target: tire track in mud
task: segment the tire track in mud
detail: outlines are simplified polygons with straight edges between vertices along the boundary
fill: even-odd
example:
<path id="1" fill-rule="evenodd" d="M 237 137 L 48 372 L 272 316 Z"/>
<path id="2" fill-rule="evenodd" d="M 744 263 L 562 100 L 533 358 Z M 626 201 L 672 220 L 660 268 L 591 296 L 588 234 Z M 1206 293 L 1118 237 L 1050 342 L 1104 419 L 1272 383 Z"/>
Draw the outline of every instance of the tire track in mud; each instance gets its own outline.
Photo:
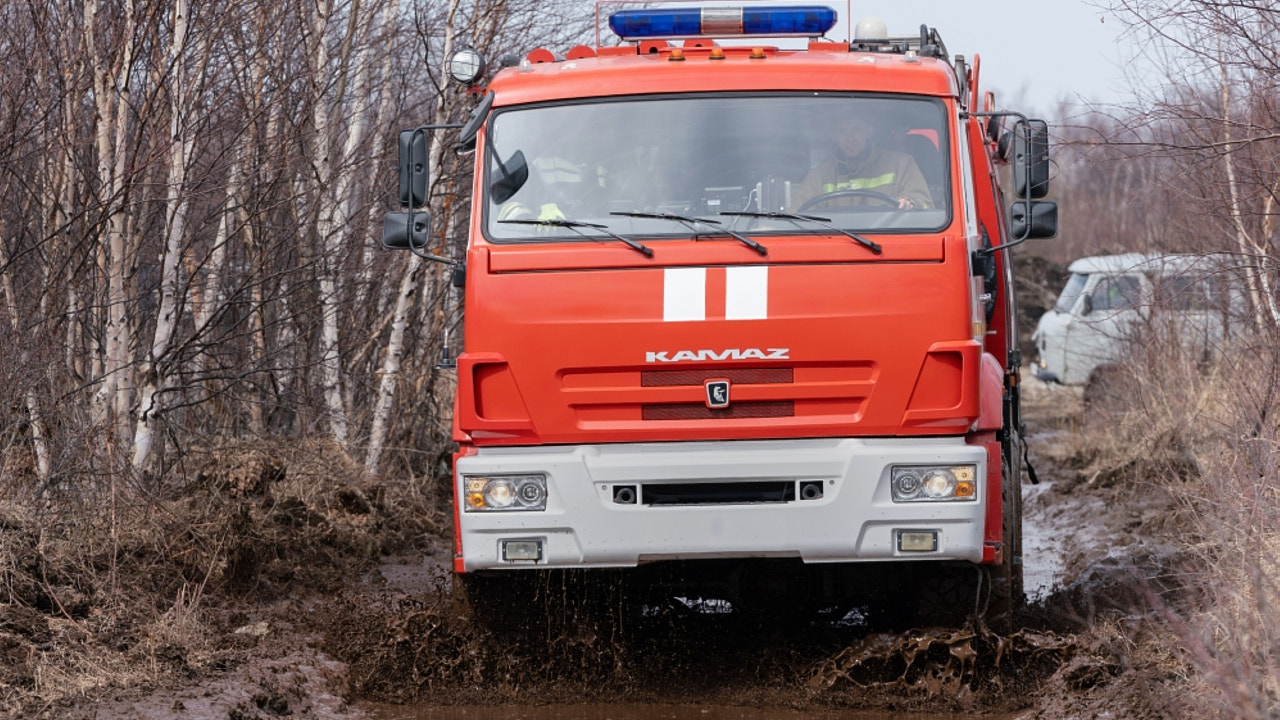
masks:
<path id="1" fill-rule="evenodd" d="M 825 706 L 938 712 L 1016 710 L 1025 707 L 1035 688 L 1077 654 L 1075 637 L 1028 629 L 1004 636 L 975 627 L 891 631 L 854 620 L 772 625 L 731 613 L 651 608 L 620 623 L 615 615 L 597 616 L 559 607 L 541 622 L 499 634 L 482 629 L 439 585 L 429 597 L 406 595 L 380 607 L 353 598 L 334 613 L 344 619 L 326 635 L 325 651 L 349 663 L 348 681 L 352 695 L 377 702 L 451 704 L 606 702 L 726 702 L 785 707 Z"/>

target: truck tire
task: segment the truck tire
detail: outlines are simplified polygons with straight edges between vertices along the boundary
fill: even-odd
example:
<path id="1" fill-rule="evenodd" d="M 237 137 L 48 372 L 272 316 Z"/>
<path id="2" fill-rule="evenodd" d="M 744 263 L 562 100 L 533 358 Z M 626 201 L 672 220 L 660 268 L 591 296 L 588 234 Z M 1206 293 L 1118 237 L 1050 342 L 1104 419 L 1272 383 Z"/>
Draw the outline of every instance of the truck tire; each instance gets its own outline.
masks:
<path id="1" fill-rule="evenodd" d="M 471 572 L 454 576 L 454 599 L 463 614 L 470 615 L 475 624 L 493 633 L 508 636 L 521 633 L 532 627 L 538 618 L 539 605 L 537 601 L 539 572 L 507 572 L 500 574 L 487 574 Z"/>
<path id="2" fill-rule="evenodd" d="M 501 638 L 514 639 L 542 636 L 549 637 L 570 633 L 580 628 L 611 629 L 621 619 L 626 605 L 625 586 L 620 575 L 605 571 L 557 570 L 530 569 L 489 573 L 467 573 L 455 576 L 455 597 L 462 613 L 470 615 L 476 625 Z"/>
<path id="3" fill-rule="evenodd" d="M 1002 506 L 1003 516 L 1002 547 L 1002 562 L 998 565 L 989 566 L 990 591 L 985 606 L 985 620 L 989 627 L 1002 632 L 1012 629 L 1014 613 L 1019 609 L 1025 600 L 1023 579 L 1022 548 L 1022 499 L 1016 452 L 1004 454 L 1002 477 Z"/>
<path id="4" fill-rule="evenodd" d="M 1024 602 L 1021 529 L 1022 509 L 1021 489 L 1016 454 L 1011 462 L 1009 453 L 1002 453 L 1004 459 L 1002 471 L 1002 562 L 994 565 L 948 564 L 941 565 L 923 564 L 914 567 L 914 589 L 918 600 L 918 624 L 957 627 L 971 621 L 979 621 L 988 628 L 997 632 L 1011 631 L 1015 614 Z"/>

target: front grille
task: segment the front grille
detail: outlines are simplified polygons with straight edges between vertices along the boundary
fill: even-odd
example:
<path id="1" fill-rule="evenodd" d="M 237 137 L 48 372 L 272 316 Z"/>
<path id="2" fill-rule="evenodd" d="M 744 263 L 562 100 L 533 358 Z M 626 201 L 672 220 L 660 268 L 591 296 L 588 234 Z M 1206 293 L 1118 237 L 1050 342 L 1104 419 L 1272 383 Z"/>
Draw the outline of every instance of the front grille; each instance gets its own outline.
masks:
<path id="1" fill-rule="evenodd" d="M 664 370 L 647 370 L 641 372 L 641 387 L 701 386 L 707 379 L 726 379 L 735 384 L 788 384 L 794 382 L 793 377 L 794 373 L 792 368 L 743 368 L 713 369 L 698 368 L 694 369 Z"/>
<path id="2" fill-rule="evenodd" d="M 729 408 L 712 409 L 703 404 L 693 403 L 671 404 L 647 404 L 642 406 L 642 419 L 647 421 L 760 418 L 794 417 L 795 413 L 795 401 L 747 401 L 732 404 Z"/>

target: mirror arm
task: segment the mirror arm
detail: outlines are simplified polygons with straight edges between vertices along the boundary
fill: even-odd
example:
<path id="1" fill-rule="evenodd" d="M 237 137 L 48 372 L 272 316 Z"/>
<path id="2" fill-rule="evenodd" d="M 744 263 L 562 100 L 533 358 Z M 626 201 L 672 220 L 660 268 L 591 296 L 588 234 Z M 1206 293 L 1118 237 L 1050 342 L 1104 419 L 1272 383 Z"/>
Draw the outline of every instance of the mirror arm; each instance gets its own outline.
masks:
<path id="1" fill-rule="evenodd" d="M 409 248 L 414 255 L 420 258 L 441 263 L 450 267 L 456 267 L 460 264 L 455 260 L 423 251 L 413 244 L 412 236 L 409 240 L 410 243 Z"/>
<path id="2" fill-rule="evenodd" d="M 1032 234 L 1031 213 L 1032 200 L 1018 200 L 1017 202 L 1021 202 L 1026 204 L 1026 215 L 1028 219 L 1022 236 L 1021 237 L 1006 243 L 986 248 L 981 248 L 975 251 L 976 254 L 986 257 L 992 256 L 997 252 L 1009 249 L 1019 245 L 1030 239 Z"/>
<path id="3" fill-rule="evenodd" d="M 986 257 L 992 256 L 997 252 L 1009 249 L 1021 244 L 1031 238 L 1032 232 L 1032 201 L 1031 197 L 1014 201 L 1024 203 L 1027 222 L 1021 237 L 1003 244 L 977 250 L 976 254 Z M 1027 134 L 1028 142 L 1031 138 L 1030 118 L 1021 112 L 1005 110 L 1007 111 L 977 112 L 970 112 L 967 116 L 982 118 L 994 118 L 1010 116 L 1016 116 L 1020 121 L 1014 126 Z M 1031 157 L 1029 153 L 1025 160 L 1026 174 L 1029 179 L 1031 172 Z"/>

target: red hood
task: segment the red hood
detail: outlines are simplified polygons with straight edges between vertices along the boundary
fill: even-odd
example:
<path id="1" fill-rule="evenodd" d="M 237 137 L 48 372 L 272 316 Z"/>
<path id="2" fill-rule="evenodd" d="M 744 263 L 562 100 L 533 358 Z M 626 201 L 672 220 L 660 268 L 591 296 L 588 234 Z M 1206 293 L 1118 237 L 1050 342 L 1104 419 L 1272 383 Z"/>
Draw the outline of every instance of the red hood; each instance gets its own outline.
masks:
<path id="1" fill-rule="evenodd" d="M 769 238 L 767 259 L 730 239 L 656 243 L 653 260 L 625 247 L 576 244 L 479 246 L 469 256 L 466 351 L 459 357 L 456 439 L 481 444 L 596 443 L 639 441 L 963 433 L 978 416 L 977 375 L 981 347 L 973 339 L 968 297 L 969 276 L 962 238 L 892 237 L 879 257 L 845 238 Z M 727 383 L 727 407 L 711 407 L 707 382 Z"/>

